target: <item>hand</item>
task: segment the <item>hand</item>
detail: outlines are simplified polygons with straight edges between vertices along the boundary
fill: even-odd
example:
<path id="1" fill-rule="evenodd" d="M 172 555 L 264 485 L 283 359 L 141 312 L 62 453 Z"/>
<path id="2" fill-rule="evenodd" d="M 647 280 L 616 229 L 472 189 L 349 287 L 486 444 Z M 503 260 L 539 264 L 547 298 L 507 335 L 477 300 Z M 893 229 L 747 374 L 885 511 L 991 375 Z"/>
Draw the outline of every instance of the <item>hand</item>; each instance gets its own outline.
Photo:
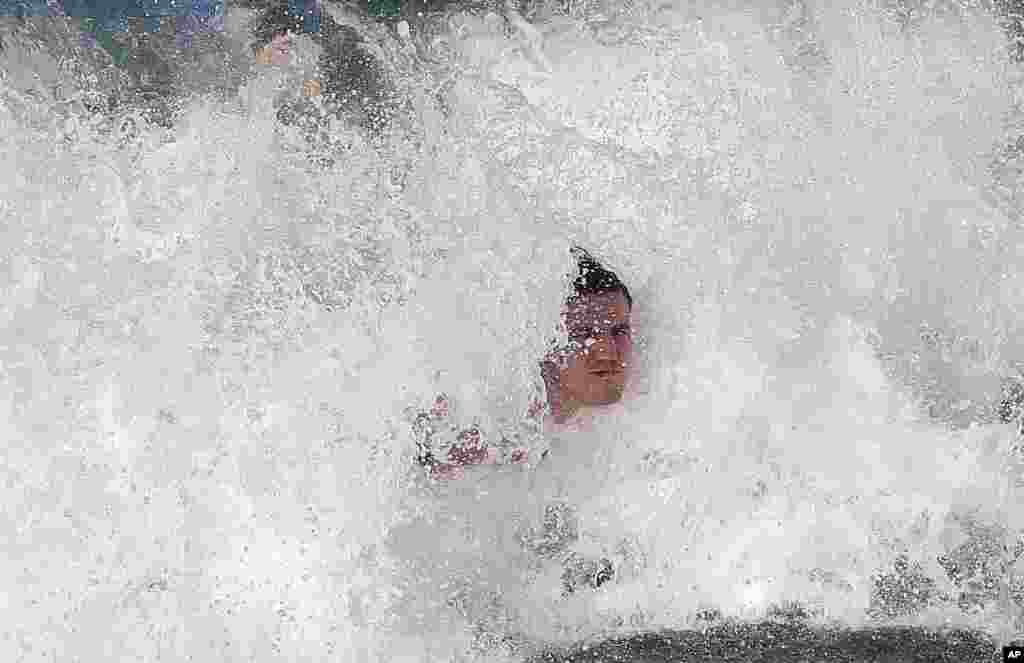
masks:
<path id="1" fill-rule="evenodd" d="M 436 427 L 447 419 L 451 413 L 451 405 L 446 395 L 440 393 L 435 399 L 429 411 L 419 413 L 414 424 L 414 429 L 423 440 L 419 462 L 430 468 L 430 478 L 441 481 L 459 480 L 465 476 L 464 468 L 479 465 L 491 465 L 499 463 L 501 455 L 496 448 L 490 447 L 484 442 L 478 428 L 474 427 L 460 431 L 455 442 L 448 447 L 445 461 L 438 461 L 430 451 L 429 441 Z M 528 461 L 528 450 L 524 448 L 515 448 L 510 451 L 507 462 L 518 464 Z"/>
<path id="2" fill-rule="evenodd" d="M 493 464 L 497 462 L 497 454 L 496 450 L 489 448 L 481 442 L 481 437 L 478 429 L 473 428 L 461 432 L 458 437 L 458 442 L 450 447 L 448 453 L 448 462 L 435 463 L 431 468 L 431 477 L 436 480 L 447 481 L 460 479 L 465 476 L 463 468 L 475 465 Z"/>

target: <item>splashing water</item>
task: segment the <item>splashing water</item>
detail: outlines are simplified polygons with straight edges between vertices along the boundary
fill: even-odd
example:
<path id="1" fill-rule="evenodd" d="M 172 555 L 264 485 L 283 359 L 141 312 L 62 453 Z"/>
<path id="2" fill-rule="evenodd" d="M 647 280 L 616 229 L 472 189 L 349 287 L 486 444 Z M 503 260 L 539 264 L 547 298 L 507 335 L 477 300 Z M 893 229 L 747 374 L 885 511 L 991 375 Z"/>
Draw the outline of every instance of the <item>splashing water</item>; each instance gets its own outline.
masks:
<path id="1" fill-rule="evenodd" d="M 176 659 L 449 660 L 511 656 L 509 642 L 568 642 L 614 631 L 693 625 L 706 613 L 752 620 L 795 601 L 816 620 L 972 626 L 1004 639 L 1024 629 L 1022 460 L 1011 427 L 992 422 L 999 380 L 1022 361 L 1022 228 L 994 194 L 1014 172 L 1005 161 L 1020 90 L 996 19 L 980 11 L 950 8 L 900 16 L 882 4 L 765 6 L 741 11 L 638 3 L 613 10 L 594 6 L 537 12 L 532 27 L 466 9 L 414 25 L 406 40 L 363 25 L 379 41 L 406 99 L 408 120 L 376 140 L 335 124 L 329 166 L 311 164 L 308 146 L 275 122 L 273 108 L 198 97 L 168 132 L 146 126 L 117 137 L 82 114 L 49 112 L 58 102 L 11 74 L 0 85 L 0 139 L 12 165 L 3 171 L 2 404 L 6 614 L 3 660 L 94 660 L 118 654 Z M 571 244 L 583 244 L 612 265 L 634 293 L 638 364 L 624 403 L 598 416 L 596 431 L 564 434 L 553 471 L 574 502 L 579 554 L 615 557 L 617 578 L 594 591 L 561 594 L 561 568 L 528 560 L 519 540 L 545 502 L 531 467 L 484 470 L 453 486 L 429 485 L 414 468 L 415 443 L 406 412 L 427 408 L 440 391 L 454 396 L 457 423 L 478 425 L 486 437 L 517 428 L 538 388 L 537 363 L 557 331 Z M 44 53 L 14 55 L 4 63 L 62 75 Z"/>

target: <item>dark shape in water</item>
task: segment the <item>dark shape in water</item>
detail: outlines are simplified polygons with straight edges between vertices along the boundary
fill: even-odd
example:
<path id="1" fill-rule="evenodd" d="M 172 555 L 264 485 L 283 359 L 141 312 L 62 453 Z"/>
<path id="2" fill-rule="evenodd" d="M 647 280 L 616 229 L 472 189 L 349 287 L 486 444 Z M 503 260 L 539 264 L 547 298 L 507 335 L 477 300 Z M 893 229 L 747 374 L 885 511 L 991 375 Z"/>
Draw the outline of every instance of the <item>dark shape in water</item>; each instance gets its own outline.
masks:
<path id="1" fill-rule="evenodd" d="M 1018 426 L 1018 432 L 1024 433 L 1024 396 L 1024 381 L 1020 378 L 1010 378 L 1003 381 L 1001 399 L 997 408 L 997 414 L 1001 422 L 1006 423 L 1016 422 Z"/>
<path id="2" fill-rule="evenodd" d="M 323 97 L 340 117 L 344 117 L 372 134 L 378 134 L 388 125 L 396 110 L 395 96 L 383 67 L 367 47 L 360 33 L 350 26 L 337 23 L 327 11 L 318 14 L 317 29 L 309 35 L 321 47 L 322 53 L 319 64 L 322 76 Z M 275 34 L 287 32 L 297 34 L 305 31 L 302 16 L 298 16 L 281 0 L 263 8 L 259 21 L 253 30 L 253 52 L 267 45 Z"/>
<path id="3" fill-rule="evenodd" d="M 378 134 L 388 125 L 396 110 L 394 97 L 382 66 L 364 46 L 360 35 L 349 26 L 336 25 L 331 21 L 324 21 L 323 40 L 322 44 L 324 51 L 321 62 L 324 79 L 324 96 L 346 116 L 371 133 Z"/>
<path id="4" fill-rule="evenodd" d="M 997 0 L 994 4 L 997 16 L 1000 20 L 1007 35 L 1008 49 L 1011 60 L 1015 62 L 1024 62 L 1024 2 L 1020 0 Z"/>
<path id="5" fill-rule="evenodd" d="M 603 558 L 599 560 L 588 559 L 578 554 L 572 554 L 564 563 L 565 568 L 561 578 L 563 587 L 563 596 L 568 596 L 583 588 L 598 588 L 614 577 L 614 571 L 610 560 Z"/>
<path id="6" fill-rule="evenodd" d="M 269 43 L 274 35 L 285 31 L 297 34 L 305 33 L 314 34 L 320 31 L 323 15 L 318 6 L 307 11 L 298 11 L 288 2 L 279 0 L 263 7 L 251 6 L 261 12 L 259 20 L 253 31 L 255 39 L 255 49 Z M 308 20 L 310 16 L 314 16 L 316 20 L 313 24 Z"/>
<path id="7" fill-rule="evenodd" d="M 530 663 L 806 663 L 990 663 L 999 660 L 999 648 L 987 635 L 970 631 L 934 631 L 916 627 L 838 628 L 814 628 L 802 623 L 790 621 L 747 624 L 730 623 L 700 631 L 686 630 L 636 634 L 563 650 L 548 650 L 529 658 Z"/>

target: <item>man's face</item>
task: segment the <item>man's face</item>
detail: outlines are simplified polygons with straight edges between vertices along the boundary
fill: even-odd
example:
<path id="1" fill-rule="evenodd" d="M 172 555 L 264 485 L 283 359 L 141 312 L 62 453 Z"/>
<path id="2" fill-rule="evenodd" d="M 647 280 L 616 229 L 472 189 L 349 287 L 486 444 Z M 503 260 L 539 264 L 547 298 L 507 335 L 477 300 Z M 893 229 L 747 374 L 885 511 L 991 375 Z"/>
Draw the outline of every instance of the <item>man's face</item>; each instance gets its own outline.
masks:
<path id="1" fill-rule="evenodd" d="M 563 315 L 571 346 L 559 352 L 555 360 L 559 377 L 559 397 L 562 412 L 569 415 L 581 406 L 605 405 L 618 402 L 623 395 L 632 349 L 629 306 L 621 290 L 584 296 L 568 306 Z"/>

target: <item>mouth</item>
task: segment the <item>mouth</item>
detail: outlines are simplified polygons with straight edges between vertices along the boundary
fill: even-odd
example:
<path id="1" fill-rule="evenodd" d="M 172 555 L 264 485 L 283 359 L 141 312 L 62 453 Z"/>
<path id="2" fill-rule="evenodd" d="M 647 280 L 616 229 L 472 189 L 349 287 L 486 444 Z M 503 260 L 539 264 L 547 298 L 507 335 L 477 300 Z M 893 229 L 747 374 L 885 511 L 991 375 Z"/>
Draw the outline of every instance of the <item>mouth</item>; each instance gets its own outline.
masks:
<path id="1" fill-rule="evenodd" d="M 592 374 L 602 378 L 616 377 L 622 375 L 623 372 L 618 370 L 603 370 L 601 371 L 596 371 L 592 372 Z"/>

